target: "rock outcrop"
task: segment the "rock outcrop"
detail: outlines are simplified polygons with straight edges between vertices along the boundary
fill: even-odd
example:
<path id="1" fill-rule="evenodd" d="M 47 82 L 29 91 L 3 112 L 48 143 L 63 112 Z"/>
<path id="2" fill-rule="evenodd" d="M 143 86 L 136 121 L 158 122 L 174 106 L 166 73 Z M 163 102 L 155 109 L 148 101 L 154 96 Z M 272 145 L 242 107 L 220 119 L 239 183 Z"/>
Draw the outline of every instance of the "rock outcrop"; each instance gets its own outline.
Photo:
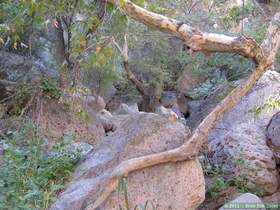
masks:
<path id="1" fill-rule="evenodd" d="M 210 149 L 212 153 L 210 160 L 213 164 L 217 164 L 222 167 L 222 171 L 228 176 L 233 177 L 241 171 L 248 173 L 248 178 L 252 180 L 268 194 L 274 193 L 277 189 L 279 185 L 279 175 L 276 166 L 276 162 L 273 153 L 266 143 L 266 128 L 273 114 L 279 111 L 277 108 L 271 109 L 270 111 L 264 110 L 257 114 L 252 111 L 259 107 L 263 107 L 273 97 L 280 97 L 280 74 L 273 71 L 267 71 L 250 91 L 247 95 L 242 98 L 240 102 L 222 117 L 211 131 L 208 140 Z M 244 165 L 237 165 L 238 160 L 245 160 Z"/>
<path id="2" fill-rule="evenodd" d="M 267 143 L 268 145 L 274 153 L 274 154 L 276 161 L 277 164 L 280 164 L 280 112 L 279 112 L 275 114 L 270 121 L 269 125 L 267 127 L 266 133 L 267 139 Z"/>
<path id="3" fill-rule="evenodd" d="M 43 75 L 54 76 L 58 73 L 54 71 L 47 68 L 41 63 L 30 57 L 27 57 L 7 52 L 0 50 L 0 79 L 3 79 L 11 81 L 31 82 L 37 81 L 42 78 Z"/>
<path id="4" fill-rule="evenodd" d="M 71 180 L 68 184 L 66 190 L 52 206 L 50 210 L 81 210 L 93 202 L 100 191 L 100 185 L 112 170 L 115 167 L 124 160 L 168 150 L 179 146 L 187 139 L 190 132 L 185 126 L 178 122 L 174 122 L 155 114 L 141 113 L 131 115 L 127 115 L 122 119 L 120 124 L 116 130 L 103 139 L 77 168 Z M 160 209 L 171 209 L 175 210 L 190 209 L 195 209 L 204 200 L 205 192 L 205 186 L 203 174 L 200 164 L 197 160 L 191 160 L 178 163 L 169 163 L 159 165 L 134 172 L 127 177 L 127 186 L 130 208 L 133 209 L 136 204 L 144 203 L 148 200 Z M 99 209 L 109 210 L 118 208 L 118 193 L 115 191 Z M 123 194 L 120 194 L 120 203 L 124 206 L 123 199 Z"/>
<path id="5" fill-rule="evenodd" d="M 156 108 L 156 113 L 165 117 L 169 119 L 169 120 L 173 120 L 174 121 L 178 119 L 178 116 L 172 109 L 163 107 L 164 106 L 160 106 Z"/>
<path id="6" fill-rule="evenodd" d="M 27 57 L 7 52 L 3 50 L 0 50 L 0 99 L 3 99 L 14 93 L 17 83 L 21 83 L 25 82 L 30 83 L 30 82 L 35 83 L 42 79 L 43 75 L 49 78 L 55 76 L 57 72 L 53 70 L 47 68 L 41 63 L 31 57 Z"/>
<path id="7" fill-rule="evenodd" d="M 135 114 L 139 113 L 138 105 L 135 103 L 131 105 L 124 104 L 122 103 L 114 113 L 119 115 L 130 114 Z"/>

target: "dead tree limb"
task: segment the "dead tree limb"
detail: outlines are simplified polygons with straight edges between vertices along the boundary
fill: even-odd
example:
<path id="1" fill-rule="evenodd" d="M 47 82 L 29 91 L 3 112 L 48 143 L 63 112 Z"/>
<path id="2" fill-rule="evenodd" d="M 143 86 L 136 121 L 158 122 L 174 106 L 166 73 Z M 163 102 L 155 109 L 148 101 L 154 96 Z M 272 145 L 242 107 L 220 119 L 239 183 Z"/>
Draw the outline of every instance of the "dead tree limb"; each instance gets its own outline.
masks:
<path id="1" fill-rule="evenodd" d="M 125 34 L 124 41 L 124 45 L 122 50 L 119 45 L 118 45 L 113 37 L 112 41 L 113 43 L 120 52 L 123 58 L 123 63 L 125 71 L 126 71 L 127 77 L 135 86 L 138 91 L 141 95 L 145 95 L 146 93 L 146 91 L 143 83 L 138 80 L 131 70 L 129 66 L 128 59 L 128 51 L 127 38 Z"/>
<path id="2" fill-rule="evenodd" d="M 186 142 L 180 147 L 167 151 L 159 153 L 131 159 L 123 162 L 116 167 L 105 182 L 105 186 L 103 191 L 93 204 L 88 207 L 87 210 L 94 210 L 103 203 L 117 186 L 117 176 L 125 176 L 134 171 L 164 163 L 171 162 L 185 161 L 196 157 L 201 147 L 205 142 L 210 130 L 226 111 L 233 107 L 252 87 L 261 76 L 273 65 L 280 41 L 280 29 L 279 25 L 280 17 L 280 13 L 276 14 L 268 27 L 266 35 L 260 47 L 253 39 L 245 37 L 230 37 L 225 35 L 204 33 L 197 30 L 183 23 L 181 24 L 177 21 L 148 11 L 134 4 L 127 0 L 108 0 L 112 3 L 121 5 L 127 15 L 149 26 L 152 26 L 158 29 L 175 35 L 185 41 L 185 44 L 195 51 L 218 52 L 233 52 L 253 60 L 256 65 L 247 79 L 236 88 L 223 100 L 219 103 L 201 123 Z"/>
<path id="3" fill-rule="evenodd" d="M 132 82 L 136 88 L 137 90 L 141 95 L 143 100 L 142 105 L 142 110 L 146 112 L 155 112 L 157 106 L 159 105 L 160 97 L 157 96 L 157 87 L 155 86 L 151 86 L 154 84 L 150 84 L 147 88 L 144 84 L 144 83 L 138 80 L 133 72 L 131 71 L 128 59 L 128 52 L 127 35 L 125 35 L 124 38 L 124 45 L 122 50 L 118 43 L 113 39 L 115 38 L 111 38 L 113 43 L 120 52 L 123 58 L 123 62 L 124 68 L 125 69 L 128 80 Z"/>

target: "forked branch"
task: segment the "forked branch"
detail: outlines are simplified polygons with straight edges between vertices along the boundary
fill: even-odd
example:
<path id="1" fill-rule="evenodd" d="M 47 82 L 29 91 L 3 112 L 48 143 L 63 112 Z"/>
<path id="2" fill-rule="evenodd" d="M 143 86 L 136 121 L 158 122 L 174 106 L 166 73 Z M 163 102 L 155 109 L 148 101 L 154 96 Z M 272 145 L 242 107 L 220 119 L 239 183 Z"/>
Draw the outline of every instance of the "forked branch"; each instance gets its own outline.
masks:
<path id="1" fill-rule="evenodd" d="M 137 90 L 138 90 L 141 95 L 145 95 L 146 93 L 146 91 L 143 83 L 139 81 L 131 70 L 129 66 L 128 59 L 128 48 L 127 39 L 127 35 L 125 35 L 124 38 L 124 45 L 122 50 L 113 37 L 112 40 L 113 44 L 114 44 L 121 54 L 123 58 L 123 63 L 125 71 L 126 71 L 127 77 L 135 86 Z"/>
<path id="2" fill-rule="evenodd" d="M 199 51 L 207 53 L 217 52 L 221 52 L 236 53 L 247 58 L 253 59 L 255 63 L 261 61 L 264 57 L 261 49 L 259 45 L 252 39 L 244 36 L 240 37 L 233 37 L 220 34 L 203 32 L 183 22 L 154 13 L 147 10 L 136 5 L 128 0 L 107 0 L 110 2 L 121 7 L 126 15 L 146 25 L 167 33 L 174 35 L 180 39 L 193 51 Z"/>

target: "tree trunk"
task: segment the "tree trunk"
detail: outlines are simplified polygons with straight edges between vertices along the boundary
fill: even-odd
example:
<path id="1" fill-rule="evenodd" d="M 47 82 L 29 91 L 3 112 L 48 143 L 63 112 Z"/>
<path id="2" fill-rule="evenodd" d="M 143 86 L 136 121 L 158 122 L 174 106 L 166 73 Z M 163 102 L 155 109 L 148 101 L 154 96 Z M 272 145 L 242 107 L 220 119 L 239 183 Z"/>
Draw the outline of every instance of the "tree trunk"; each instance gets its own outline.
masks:
<path id="1" fill-rule="evenodd" d="M 157 95 L 157 91 L 156 90 L 157 88 L 150 84 L 149 87 L 145 87 L 144 84 L 137 80 L 135 76 L 130 69 L 127 61 L 124 61 L 124 65 L 127 75 L 128 78 L 136 88 L 141 95 L 142 97 L 142 101 L 139 106 L 140 111 L 149 112 L 155 112 L 160 103 L 160 96 Z"/>
<path id="2" fill-rule="evenodd" d="M 57 65 L 60 71 L 60 76 L 59 81 L 60 87 L 65 88 L 69 83 L 68 79 L 68 75 L 67 66 L 65 65 L 66 61 L 66 49 L 64 37 L 64 32 L 62 26 L 62 24 L 60 18 L 56 18 L 57 23 L 55 27 L 54 28 L 54 37 L 55 37 L 54 41 L 54 45 L 55 57 Z"/>
<path id="3" fill-rule="evenodd" d="M 245 57 L 250 58 L 254 61 L 255 65 L 247 79 L 244 81 L 216 106 L 194 131 L 189 139 L 180 147 L 167 151 L 159 153 L 131 159 L 123 162 L 114 169 L 112 173 L 107 176 L 104 182 L 100 183 L 99 189 L 105 189 L 97 192 L 101 195 L 86 210 L 93 210 L 103 203 L 111 193 L 117 186 L 117 177 L 121 176 L 125 176 L 134 171 L 160 164 L 170 162 L 175 162 L 188 160 L 196 157 L 201 147 L 205 142 L 210 130 L 226 111 L 235 105 L 251 88 L 262 75 L 273 65 L 280 42 L 280 29 L 279 25 L 280 17 L 280 12 L 275 15 L 269 26 L 264 41 L 260 47 L 255 40 L 247 37 L 231 37 L 220 34 L 203 33 L 186 24 L 173 19 L 168 18 L 164 16 L 150 12 L 134 4 L 128 0 L 108 0 L 112 3 L 121 6 L 127 15 L 145 24 L 174 35 L 182 39 L 189 48 L 194 51 L 211 52 L 227 52 L 236 53 Z"/>
<path id="4" fill-rule="evenodd" d="M 153 94 L 147 94 L 142 96 L 143 100 L 141 105 L 140 107 L 140 111 L 149 112 L 155 112 L 157 107 L 158 107 L 160 103 L 160 99 Z"/>
<path id="5" fill-rule="evenodd" d="M 132 82 L 136 88 L 139 93 L 140 93 L 142 97 L 142 101 L 139 106 L 140 110 L 146 112 L 155 112 L 160 103 L 160 94 L 159 96 L 157 92 L 158 86 L 151 83 L 149 87 L 145 87 L 143 83 L 139 81 L 131 70 L 129 66 L 128 59 L 128 51 L 127 38 L 125 34 L 124 41 L 125 39 L 124 45 L 122 51 L 120 48 L 118 44 L 117 44 L 114 39 L 113 42 L 121 53 L 123 57 L 123 62 L 126 73 L 128 80 Z"/>

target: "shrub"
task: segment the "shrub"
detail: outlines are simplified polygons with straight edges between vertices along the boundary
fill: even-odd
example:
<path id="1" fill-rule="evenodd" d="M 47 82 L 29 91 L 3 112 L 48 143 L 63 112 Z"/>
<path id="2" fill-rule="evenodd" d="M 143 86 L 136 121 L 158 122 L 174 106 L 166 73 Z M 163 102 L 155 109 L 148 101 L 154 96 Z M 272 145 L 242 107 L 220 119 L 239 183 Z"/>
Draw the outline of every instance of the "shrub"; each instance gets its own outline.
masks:
<path id="1" fill-rule="evenodd" d="M 32 124 L 28 123 L 28 125 L 18 131 L 13 132 L 7 137 L 3 137 L 0 141 L 4 146 L 5 150 L 4 157 L 4 162 L 0 167 L 0 209 L 24 209 L 28 210 L 37 209 L 47 209 L 54 200 L 57 193 L 63 190 L 63 186 L 62 185 L 69 176 L 80 156 L 80 152 L 76 151 L 77 152 L 70 151 L 70 148 L 66 146 L 67 142 L 58 143 L 53 146 L 51 150 L 48 150 L 48 146 L 45 140 L 37 136 L 36 130 Z"/>

